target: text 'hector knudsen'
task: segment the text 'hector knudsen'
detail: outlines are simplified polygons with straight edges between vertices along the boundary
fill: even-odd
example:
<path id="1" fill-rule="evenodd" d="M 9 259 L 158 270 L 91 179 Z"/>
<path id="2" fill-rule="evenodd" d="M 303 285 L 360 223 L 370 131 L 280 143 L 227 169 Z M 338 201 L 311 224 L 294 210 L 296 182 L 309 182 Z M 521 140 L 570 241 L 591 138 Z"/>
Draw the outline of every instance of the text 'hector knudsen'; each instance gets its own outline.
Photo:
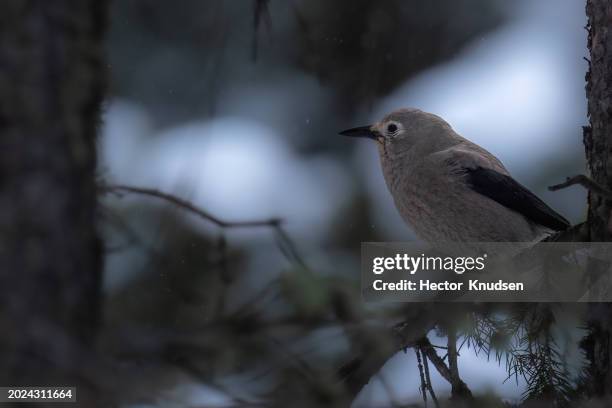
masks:
<path id="1" fill-rule="evenodd" d="M 416 257 L 405 254 L 398 254 L 393 257 L 373 257 L 372 271 L 376 276 L 388 271 L 399 271 L 413 275 L 420 271 L 451 271 L 459 275 L 469 271 L 481 271 L 485 268 L 486 254 L 478 257 L 446 257 L 421 255 Z M 524 291 L 524 282 L 510 282 L 500 279 L 494 282 L 482 282 L 477 279 L 470 279 L 466 282 L 438 281 L 427 279 L 412 280 L 408 279 L 401 279 L 389 282 L 382 279 L 376 279 L 372 282 L 372 286 L 375 291 L 453 291 L 453 292 L 466 290 L 471 291 Z"/>
<path id="2" fill-rule="evenodd" d="M 436 282 L 421 279 L 416 282 L 409 280 L 403 279 L 396 282 L 385 282 L 381 280 L 376 280 L 372 283 L 375 291 L 393 291 L 397 290 L 402 291 L 460 291 L 464 290 L 464 282 L 452 282 L 446 281 Z M 467 290 L 472 291 L 524 291 L 524 284 L 521 282 L 508 282 L 501 280 L 494 282 L 481 282 L 475 279 L 467 281 Z"/>

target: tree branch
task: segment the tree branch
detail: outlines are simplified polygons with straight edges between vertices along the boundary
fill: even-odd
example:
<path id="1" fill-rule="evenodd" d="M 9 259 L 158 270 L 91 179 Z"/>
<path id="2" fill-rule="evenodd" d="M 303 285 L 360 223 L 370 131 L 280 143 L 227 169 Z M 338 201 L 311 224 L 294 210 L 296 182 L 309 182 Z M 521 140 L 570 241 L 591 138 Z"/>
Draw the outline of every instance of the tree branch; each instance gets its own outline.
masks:
<path id="1" fill-rule="evenodd" d="M 441 376 L 451 384 L 452 388 L 453 397 L 466 398 L 472 398 L 472 393 L 468 387 L 460 378 L 457 372 L 456 376 L 448 367 L 441 357 L 439 357 L 435 349 L 426 337 L 424 337 L 418 341 L 418 346 L 425 355 L 432 363 Z M 449 361 L 451 361 L 450 336 L 449 337 Z"/>
<path id="2" fill-rule="evenodd" d="M 428 359 L 424 354 L 419 347 L 419 351 L 423 356 L 423 362 L 426 384 L 427 388 L 430 394 L 436 408 L 439 408 L 439 404 L 432 385 L 430 375 L 428 361 Z"/>
<path id="3" fill-rule="evenodd" d="M 355 397 L 393 355 L 399 351 L 416 346 L 419 339 L 423 338 L 435 325 L 435 318 L 426 313 L 426 309 L 431 310 L 431 305 L 422 305 L 422 307 L 413 307 L 405 321 L 390 328 L 370 330 L 359 334 L 360 341 L 369 336 L 376 336 L 382 343 L 391 342 L 384 347 L 373 348 L 368 344 L 362 345 L 365 351 L 357 350 L 357 356 L 341 366 L 337 373 L 339 380 L 343 382 L 349 394 Z"/>
<path id="4" fill-rule="evenodd" d="M 600 185 L 588 177 L 581 174 L 566 178 L 566 181 L 559 184 L 554 185 L 547 187 L 551 191 L 557 191 L 568 187 L 577 184 L 582 186 L 588 190 L 600 196 L 609 200 L 612 200 L 612 192 L 606 188 Z"/>
<path id="5" fill-rule="evenodd" d="M 421 383 L 420 389 L 421 391 L 425 407 L 427 406 L 427 389 L 428 391 L 427 383 L 425 377 L 423 364 L 422 363 L 420 350 L 418 347 L 414 347 L 414 349 L 417 359 L 417 366 L 419 371 Z"/>
<path id="6" fill-rule="evenodd" d="M 440 375 L 447 381 L 451 384 L 451 374 L 449 369 L 446 364 L 443 360 L 437 353 L 435 349 L 426 337 L 424 337 L 418 342 L 418 346 L 422 352 L 432 363 Z"/>
<path id="7" fill-rule="evenodd" d="M 461 379 L 459 375 L 458 364 L 458 353 L 456 345 L 457 341 L 456 329 L 453 327 L 448 327 L 447 334 L 448 339 L 447 343 L 448 351 L 448 366 L 451 377 L 452 395 L 453 398 L 470 398 L 472 395 L 466 384 Z"/>
<path id="8" fill-rule="evenodd" d="M 113 193 L 121 195 L 121 193 L 130 193 L 149 196 L 164 200 L 192 213 L 206 220 L 223 228 L 263 227 L 274 227 L 281 224 L 282 220 L 278 218 L 272 218 L 265 220 L 235 221 L 229 221 L 223 220 L 197 207 L 188 201 L 170 194 L 154 189 L 122 185 L 104 185 L 101 190 L 106 193 Z"/>
<path id="9" fill-rule="evenodd" d="M 271 228 L 275 233 L 277 243 L 282 253 L 292 262 L 306 269 L 309 269 L 297 250 L 296 246 L 282 226 L 283 221 L 279 218 L 273 218 L 261 220 L 233 221 L 229 221 L 221 219 L 198 207 L 186 200 L 173 195 L 155 189 L 123 185 L 103 185 L 100 188 L 103 193 L 112 193 L 120 196 L 124 193 L 129 193 L 147 196 L 157 198 L 170 203 L 222 228 L 260 228 L 258 227 Z"/>

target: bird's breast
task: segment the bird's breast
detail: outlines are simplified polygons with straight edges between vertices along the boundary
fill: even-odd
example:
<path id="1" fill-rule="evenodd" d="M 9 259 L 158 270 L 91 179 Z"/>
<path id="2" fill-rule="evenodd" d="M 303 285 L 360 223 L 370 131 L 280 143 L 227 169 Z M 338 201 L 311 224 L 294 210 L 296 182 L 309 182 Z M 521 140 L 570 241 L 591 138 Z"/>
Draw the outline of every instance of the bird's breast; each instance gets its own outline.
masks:
<path id="1" fill-rule="evenodd" d="M 492 200 L 473 191 L 465 182 L 462 175 L 442 166 L 421 165 L 417 164 L 398 166 L 383 166 L 384 176 L 396 206 L 402 217 L 420 238 L 428 242 L 445 241 L 530 241 L 534 239 L 534 232 L 532 227 L 523 217 Z"/>

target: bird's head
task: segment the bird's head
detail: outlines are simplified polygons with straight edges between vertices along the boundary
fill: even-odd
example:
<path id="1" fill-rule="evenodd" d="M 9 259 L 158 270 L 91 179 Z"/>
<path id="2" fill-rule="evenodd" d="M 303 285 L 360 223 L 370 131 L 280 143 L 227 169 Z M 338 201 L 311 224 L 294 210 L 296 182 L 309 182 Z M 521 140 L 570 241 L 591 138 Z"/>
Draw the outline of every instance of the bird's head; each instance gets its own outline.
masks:
<path id="1" fill-rule="evenodd" d="M 373 124 L 345 130 L 339 133 L 344 136 L 369 138 L 376 141 L 382 154 L 396 156 L 410 150 L 427 151 L 433 151 L 445 147 L 457 137 L 448 123 L 438 116 L 416 109 L 409 108 L 397 110 L 387 115 L 381 120 Z"/>

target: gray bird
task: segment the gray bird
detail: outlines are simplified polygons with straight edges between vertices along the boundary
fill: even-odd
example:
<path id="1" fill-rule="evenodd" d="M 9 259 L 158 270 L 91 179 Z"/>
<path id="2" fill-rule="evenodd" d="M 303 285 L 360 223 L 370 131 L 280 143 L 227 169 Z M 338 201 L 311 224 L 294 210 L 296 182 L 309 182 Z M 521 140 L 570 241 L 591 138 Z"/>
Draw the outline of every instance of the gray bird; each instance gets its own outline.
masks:
<path id="1" fill-rule="evenodd" d="M 427 242 L 531 242 L 540 239 L 554 231 L 565 230 L 569 225 L 568 221 L 552 209 L 520 183 L 513 179 L 500 161 L 488 151 L 457 134 L 446 121 L 435 115 L 415 109 L 400 109 L 386 116 L 379 122 L 372 125 L 345 130 L 340 135 L 371 138 L 377 142 L 384 177 L 399 212 L 405 221 L 421 239 Z"/>

